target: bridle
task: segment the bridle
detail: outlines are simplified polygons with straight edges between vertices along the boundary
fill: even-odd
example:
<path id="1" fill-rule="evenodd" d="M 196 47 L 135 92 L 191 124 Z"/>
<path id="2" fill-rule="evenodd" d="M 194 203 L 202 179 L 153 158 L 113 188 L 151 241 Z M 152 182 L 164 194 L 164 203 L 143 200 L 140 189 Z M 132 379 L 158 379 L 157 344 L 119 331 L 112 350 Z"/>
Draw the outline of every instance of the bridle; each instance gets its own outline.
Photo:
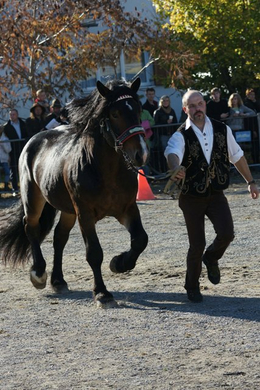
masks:
<path id="1" fill-rule="evenodd" d="M 112 128 L 109 118 L 101 119 L 100 124 L 100 131 L 105 139 L 111 148 L 112 147 L 117 153 L 120 152 L 123 156 L 127 167 L 136 173 L 149 179 L 156 180 L 164 180 L 172 176 L 172 171 L 168 171 L 159 175 L 154 176 L 146 175 L 139 170 L 139 169 L 135 167 L 132 161 L 126 152 L 124 151 L 123 146 L 124 142 L 125 142 L 132 137 L 138 134 L 145 136 L 145 131 L 143 127 L 139 124 L 134 125 L 130 127 L 124 131 L 120 135 L 116 134 Z M 134 99 L 132 95 L 123 95 L 118 97 L 115 101 L 111 102 L 110 105 L 118 101 L 131 98 Z"/>
<path id="2" fill-rule="evenodd" d="M 116 152 L 120 151 L 123 152 L 123 146 L 124 142 L 125 142 L 132 137 L 138 134 L 145 136 L 145 132 L 144 128 L 140 125 L 134 125 L 125 130 L 124 132 L 119 135 L 114 132 L 110 123 L 110 122 L 109 118 L 106 118 L 106 119 L 100 122 L 100 128 L 101 132 L 106 140 L 110 146 L 114 148 Z M 110 139 L 108 138 L 109 134 L 111 136 Z M 111 139 L 112 138 L 113 142 L 112 144 Z"/>
<path id="3" fill-rule="evenodd" d="M 143 173 L 137 168 L 134 165 L 128 154 L 124 151 L 123 146 L 124 142 L 125 142 L 130 138 L 138 134 L 145 135 L 145 132 L 142 126 L 138 125 L 135 125 L 127 129 L 120 135 L 116 135 L 111 126 L 109 118 L 105 118 L 107 119 L 100 121 L 100 130 L 105 139 L 111 148 L 112 147 L 117 152 L 122 153 L 126 164 L 128 168 L 137 173 L 149 179 L 156 180 L 164 180 L 172 176 L 172 171 L 168 171 L 165 173 L 160 174 L 155 176 L 147 175 Z"/>

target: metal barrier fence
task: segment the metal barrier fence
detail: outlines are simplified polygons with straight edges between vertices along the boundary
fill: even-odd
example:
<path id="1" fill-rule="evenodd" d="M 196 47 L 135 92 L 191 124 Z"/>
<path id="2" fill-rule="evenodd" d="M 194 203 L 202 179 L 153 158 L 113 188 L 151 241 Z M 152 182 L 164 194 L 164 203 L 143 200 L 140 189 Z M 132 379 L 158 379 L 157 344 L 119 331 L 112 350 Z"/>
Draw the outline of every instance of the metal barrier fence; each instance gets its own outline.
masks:
<path id="1" fill-rule="evenodd" d="M 164 156 L 164 151 L 167 145 L 169 139 L 174 132 L 180 127 L 181 123 L 175 123 L 177 124 L 161 125 L 156 125 L 152 127 L 153 134 L 149 140 L 150 152 L 149 166 L 152 172 L 150 173 L 165 173 L 168 169 L 167 162 Z"/>
<path id="2" fill-rule="evenodd" d="M 260 142 L 259 130 L 260 128 L 259 123 L 260 125 L 260 114 L 249 116 L 238 116 L 234 118 L 241 120 L 241 128 L 237 130 L 232 130 L 236 140 L 244 151 L 246 157 L 249 165 L 255 164 L 259 164 L 260 160 L 259 150 Z M 225 121 L 226 124 L 229 125 L 229 120 L 228 117 Z"/>
<path id="3" fill-rule="evenodd" d="M 236 139 L 244 151 L 249 165 L 255 164 L 259 164 L 260 160 L 259 148 L 260 144 L 260 138 L 259 134 L 260 124 L 260 114 L 248 117 L 235 117 L 242 119 L 243 124 L 241 129 L 233 132 Z M 157 125 L 152 127 L 153 134 L 149 140 L 150 148 L 150 155 L 149 166 L 152 173 L 165 173 L 168 169 L 167 163 L 164 155 L 164 151 L 167 145 L 167 143 L 172 134 L 177 130 L 182 123 L 175 123 L 177 124 L 163 125 Z M 25 139 L 15 139 L 17 140 L 4 141 L 0 141 L 0 143 L 6 142 L 10 142 L 12 147 L 10 166 L 14 176 L 15 174 L 18 180 L 18 161 L 20 153 L 26 141 Z M 2 175 L 3 175 L 1 167 L 0 168 L 0 182 L 2 182 Z M 226 122 L 228 125 L 228 118 Z"/>
<path id="4" fill-rule="evenodd" d="M 24 145 L 25 145 L 26 139 L 13 139 L 15 140 L 4 141 L 0 141 L 0 145 L 5 143 L 10 142 L 12 149 L 10 153 L 9 166 L 11 170 L 11 180 L 13 184 L 13 187 L 17 187 L 17 183 L 19 182 L 18 167 L 18 161 L 19 157 Z M 4 183 L 3 171 L 2 167 L 0 165 L 0 183 Z"/>
<path id="5" fill-rule="evenodd" d="M 249 165 L 255 164 L 259 164 L 260 160 L 259 148 L 260 142 L 259 132 L 260 126 L 260 114 L 248 117 L 235 117 L 242 119 L 242 129 L 233 132 L 234 136 L 244 152 Z M 168 140 L 173 133 L 177 130 L 182 123 L 176 123 L 178 124 L 162 125 L 157 125 L 152 127 L 153 134 L 149 141 L 150 145 L 150 154 L 149 167 L 152 173 L 165 173 L 168 169 L 167 163 L 164 155 L 164 151 L 167 145 Z M 228 120 L 225 121 L 228 125 Z"/>

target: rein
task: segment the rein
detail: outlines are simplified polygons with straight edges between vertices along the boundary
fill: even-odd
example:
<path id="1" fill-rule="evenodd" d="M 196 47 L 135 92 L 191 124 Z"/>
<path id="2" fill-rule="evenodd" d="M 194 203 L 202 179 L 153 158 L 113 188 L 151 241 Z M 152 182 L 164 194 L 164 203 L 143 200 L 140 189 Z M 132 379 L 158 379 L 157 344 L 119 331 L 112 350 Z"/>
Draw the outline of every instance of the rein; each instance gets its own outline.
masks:
<path id="1" fill-rule="evenodd" d="M 147 175 L 143 173 L 137 168 L 133 165 L 132 161 L 128 155 L 123 149 L 123 143 L 133 136 L 138 134 L 145 135 L 145 132 L 142 126 L 138 125 L 133 126 L 125 130 L 121 135 L 117 136 L 112 129 L 108 117 L 104 121 L 100 122 L 100 126 L 101 132 L 108 143 L 111 147 L 115 149 L 116 152 L 120 151 L 122 154 L 126 163 L 127 167 L 136 173 L 149 179 L 154 180 L 164 180 L 169 179 L 173 181 L 172 177 L 175 172 L 171 170 L 161 174 L 152 176 L 153 175 Z M 111 138 L 109 139 L 108 135 L 112 135 L 113 143 L 111 142 Z"/>

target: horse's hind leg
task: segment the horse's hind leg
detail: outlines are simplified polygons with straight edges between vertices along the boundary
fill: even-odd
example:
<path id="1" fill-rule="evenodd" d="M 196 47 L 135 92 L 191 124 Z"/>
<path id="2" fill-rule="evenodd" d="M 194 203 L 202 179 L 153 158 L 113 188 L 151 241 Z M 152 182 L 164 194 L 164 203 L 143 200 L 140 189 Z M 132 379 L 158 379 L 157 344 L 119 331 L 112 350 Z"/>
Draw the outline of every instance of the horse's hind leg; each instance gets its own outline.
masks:
<path id="1" fill-rule="evenodd" d="M 34 187 L 31 182 L 27 190 L 28 198 L 23 193 L 23 202 L 25 215 L 24 218 L 24 228 L 32 249 L 33 263 L 30 273 L 30 277 L 31 281 L 35 288 L 42 289 L 46 287 L 47 274 L 45 270 L 46 268 L 46 263 L 43 257 L 42 252 L 40 247 L 41 233 L 41 227 L 39 221 L 46 202 L 42 196 L 39 189 L 37 188 L 35 183 Z"/>
<path id="2" fill-rule="evenodd" d="M 69 234 L 75 223 L 76 219 L 76 215 L 64 213 L 62 212 L 58 223 L 55 229 L 54 234 L 54 240 L 53 244 L 54 248 L 54 258 L 53 269 L 51 279 L 51 284 L 54 291 L 58 293 L 63 293 L 68 291 L 68 287 L 66 282 L 64 279 L 62 269 L 62 261 L 63 251 L 69 237 Z"/>
<path id="3" fill-rule="evenodd" d="M 139 255 L 143 252 L 147 245 L 148 241 L 148 237 L 142 225 L 139 211 L 137 205 L 133 204 L 122 217 L 118 218 L 119 222 L 125 226 L 129 232 L 131 237 L 131 248 L 129 251 L 121 253 L 120 255 L 116 256 L 112 259 L 110 263 L 110 267 L 111 271 L 117 273 L 121 273 L 125 272 L 134 268 Z"/>

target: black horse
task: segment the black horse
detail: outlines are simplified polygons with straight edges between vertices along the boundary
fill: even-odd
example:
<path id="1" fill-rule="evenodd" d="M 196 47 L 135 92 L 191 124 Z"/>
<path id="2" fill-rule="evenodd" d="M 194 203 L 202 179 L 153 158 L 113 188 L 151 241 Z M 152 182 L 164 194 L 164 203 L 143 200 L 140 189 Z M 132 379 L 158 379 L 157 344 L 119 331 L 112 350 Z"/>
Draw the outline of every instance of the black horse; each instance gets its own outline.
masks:
<path id="1" fill-rule="evenodd" d="M 120 273 L 133 269 L 139 256 L 147 246 L 148 238 L 142 224 L 136 203 L 137 183 L 137 174 L 131 167 L 144 165 L 147 159 L 148 152 L 144 138 L 144 130 L 140 125 L 140 109 L 137 92 L 140 85 L 139 77 L 131 84 L 121 80 L 108 82 L 106 86 L 98 81 L 96 89 L 86 98 L 74 100 L 68 105 L 70 124 L 50 131 L 44 131 L 34 136 L 26 145 L 20 157 L 19 166 L 21 201 L 10 214 L 7 226 L 1 227 L 0 248 L 4 261 L 15 264 L 24 263 L 32 254 L 33 262 L 30 274 L 31 281 L 37 289 L 43 289 L 46 285 L 46 263 L 41 251 L 40 245 L 53 226 L 56 213 L 60 210 L 60 217 L 54 231 L 54 260 L 51 278 L 51 284 L 55 292 L 65 292 L 69 289 L 63 276 L 62 265 L 63 250 L 68 240 L 70 232 L 77 218 L 86 247 L 86 257 L 94 276 L 94 299 L 100 306 L 110 306 L 115 304 L 112 293 L 108 292 L 103 281 L 101 270 L 103 252 L 96 233 L 95 224 L 106 216 L 113 216 L 129 231 L 131 238 L 131 249 L 114 257 L 110 263 L 110 268 L 113 272 Z"/>

